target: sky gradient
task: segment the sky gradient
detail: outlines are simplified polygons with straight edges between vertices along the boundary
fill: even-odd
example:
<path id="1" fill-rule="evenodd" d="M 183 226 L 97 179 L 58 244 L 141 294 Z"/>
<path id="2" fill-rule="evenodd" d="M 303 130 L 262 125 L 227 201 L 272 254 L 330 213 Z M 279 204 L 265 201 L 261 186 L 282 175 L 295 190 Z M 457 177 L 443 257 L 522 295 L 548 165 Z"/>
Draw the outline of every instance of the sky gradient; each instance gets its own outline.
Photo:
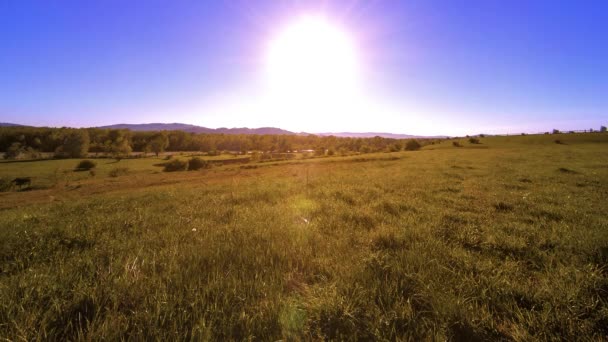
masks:
<path id="1" fill-rule="evenodd" d="M 479 1 L 182 1 L 46 1 L 8 0 L 0 3 L 0 121 L 32 125 L 85 127 L 122 123 L 179 122 L 211 127 L 253 127 L 272 126 L 295 131 L 317 132 L 342 131 L 445 135 L 496 133 L 540 132 L 555 128 L 563 130 L 595 129 L 608 124 L 608 1 L 489 0 Z M 360 96 L 339 98 L 334 108 L 316 108 L 297 103 L 277 108 L 267 96 L 265 62 L 269 43 L 292 21 L 309 14 L 322 16 L 348 34 L 358 48 Z"/>

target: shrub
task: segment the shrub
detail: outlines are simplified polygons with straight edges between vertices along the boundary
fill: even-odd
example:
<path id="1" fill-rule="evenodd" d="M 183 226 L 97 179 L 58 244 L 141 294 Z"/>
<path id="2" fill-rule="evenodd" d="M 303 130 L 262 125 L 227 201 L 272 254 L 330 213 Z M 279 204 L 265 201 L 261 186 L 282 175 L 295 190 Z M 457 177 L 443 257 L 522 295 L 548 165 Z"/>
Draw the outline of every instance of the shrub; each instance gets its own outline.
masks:
<path id="1" fill-rule="evenodd" d="M 119 176 L 128 174 L 129 170 L 128 168 L 124 167 L 118 167 L 120 168 L 115 168 L 110 171 L 109 174 L 110 177 L 117 177 Z"/>
<path id="2" fill-rule="evenodd" d="M 188 161 L 188 170 L 191 171 L 198 170 L 204 168 L 209 168 L 210 164 L 206 161 L 200 158 L 196 157 L 192 158 Z"/>
<path id="3" fill-rule="evenodd" d="M 560 140 L 561 139 L 556 139 L 554 142 L 557 144 L 566 144 Z"/>
<path id="4" fill-rule="evenodd" d="M 472 144 L 480 144 L 480 140 L 477 138 L 475 138 L 471 137 L 470 139 L 469 137 L 469 142 Z"/>
<path id="5" fill-rule="evenodd" d="M 96 163 L 90 160 L 81 160 L 76 167 L 76 170 L 79 171 L 87 171 L 92 169 L 96 167 Z"/>
<path id="6" fill-rule="evenodd" d="M 8 191 L 12 188 L 12 184 L 11 180 L 3 178 L 0 178 L 0 192 L 4 192 Z"/>
<path id="7" fill-rule="evenodd" d="M 164 167 L 164 171 L 167 172 L 181 171 L 185 171 L 188 165 L 188 163 L 184 161 L 181 161 L 177 159 L 174 159 L 169 162 L 165 163 Z"/>
<path id="8" fill-rule="evenodd" d="M 164 160 L 171 160 L 173 156 L 174 155 L 169 155 L 165 156 Z"/>
<path id="9" fill-rule="evenodd" d="M 402 148 L 401 144 L 397 143 L 390 145 L 388 148 L 390 152 L 397 152 L 402 150 Z"/>
<path id="10" fill-rule="evenodd" d="M 413 139 L 411 140 L 410 140 L 406 143 L 405 150 L 411 151 L 418 150 L 422 147 L 421 146 L 419 142 L 417 140 Z"/>
<path id="11" fill-rule="evenodd" d="M 493 205 L 496 210 L 499 211 L 512 211 L 514 208 L 514 206 L 508 203 L 502 202 L 498 202 Z"/>
<path id="12" fill-rule="evenodd" d="M 559 168 L 558 171 L 562 173 L 571 174 L 578 174 L 578 172 L 570 169 L 564 168 Z"/>
<path id="13" fill-rule="evenodd" d="M 21 144 L 22 143 L 14 142 L 9 146 L 4 155 L 5 160 L 6 159 L 18 159 L 20 156 L 25 150 Z"/>
<path id="14" fill-rule="evenodd" d="M 453 141 L 452 144 L 454 147 L 462 147 L 462 145 L 457 141 Z"/>

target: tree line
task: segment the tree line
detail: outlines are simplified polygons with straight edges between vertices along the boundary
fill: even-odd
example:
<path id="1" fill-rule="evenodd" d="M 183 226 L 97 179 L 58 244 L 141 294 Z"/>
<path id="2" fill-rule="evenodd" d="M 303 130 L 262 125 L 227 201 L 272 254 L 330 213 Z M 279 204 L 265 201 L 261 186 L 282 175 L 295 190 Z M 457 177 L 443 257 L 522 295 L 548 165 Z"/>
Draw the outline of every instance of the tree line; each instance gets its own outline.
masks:
<path id="1" fill-rule="evenodd" d="M 0 151 L 5 152 L 5 158 L 33 158 L 40 157 L 41 153 L 51 153 L 60 158 L 70 158 L 85 157 L 90 153 L 94 153 L 116 157 L 127 157 L 133 152 L 155 153 L 157 155 L 166 151 L 197 151 L 211 154 L 227 151 L 241 153 L 252 151 L 283 153 L 296 150 L 312 150 L 316 153 L 348 153 L 357 152 L 364 153 L 384 151 L 398 151 L 413 144 L 407 144 L 408 140 L 377 137 L 369 138 L 357 138 L 309 135 L 239 135 L 217 134 L 201 134 L 178 131 L 133 131 L 121 129 L 25 127 L 0 127 Z"/>

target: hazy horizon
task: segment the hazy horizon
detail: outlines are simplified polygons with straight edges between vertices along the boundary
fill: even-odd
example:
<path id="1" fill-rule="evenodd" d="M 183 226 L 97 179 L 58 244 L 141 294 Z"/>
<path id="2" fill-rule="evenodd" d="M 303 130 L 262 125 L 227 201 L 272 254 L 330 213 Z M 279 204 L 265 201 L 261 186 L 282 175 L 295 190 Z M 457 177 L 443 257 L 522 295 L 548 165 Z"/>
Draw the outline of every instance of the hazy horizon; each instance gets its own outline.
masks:
<path id="1" fill-rule="evenodd" d="M 208 127 L 274 127 L 296 132 L 380 132 L 417 135 L 443 135 L 533 133 L 552 129 L 569 130 L 598 129 L 608 121 L 608 47 L 604 40 L 608 31 L 608 4 L 598 1 L 553 3 L 549 1 L 496 3 L 477 1 L 464 6 L 439 1 L 379 2 L 282 1 L 165 4 L 159 1 L 63 3 L 54 5 L 37 0 L 0 4 L 4 19 L 0 26 L 0 121 L 37 126 L 91 127 L 117 124 L 182 123 Z"/>

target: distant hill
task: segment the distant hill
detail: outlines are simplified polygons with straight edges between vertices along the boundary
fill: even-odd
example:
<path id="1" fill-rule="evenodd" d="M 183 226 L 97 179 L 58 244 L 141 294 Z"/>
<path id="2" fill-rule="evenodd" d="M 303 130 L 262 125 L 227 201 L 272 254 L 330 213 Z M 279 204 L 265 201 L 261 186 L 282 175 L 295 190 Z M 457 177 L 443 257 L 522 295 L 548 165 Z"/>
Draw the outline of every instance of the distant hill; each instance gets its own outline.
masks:
<path id="1" fill-rule="evenodd" d="M 194 133 L 223 134 L 255 134 L 262 135 L 266 134 L 279 135 L 294 135 L 296 133 L 281 129 L 272 127 L 252 128 L 223 128 L 225 127 L 214 129 L 200 126 L 178 123 L 149 123 L 147 124 L 118 124 L 98 127 L 96 128 L 109 129 L 128 129 L 134 131 L 150 131 L 173 130 L 180 130 L 185 132 Z"/>
<path id="2" fill-rule="evenodd" d="M 323 136 L 327 136 L 346 137 L 367 138 L 371 138 L 377 136 L 384 138 L 401 139 L 427 138 L 445 138 L 445 136 L 422 136 L 402 134 L 387 133 L 373 132 L 357 133 L 349 132 L 341 132 L 337 133 L 319 133 L 316 135 Z"/>
<path id="3" fill-rule="evenodd" d="M 226 128 L 224 127 L 215 129 L 195 125 L 179 123 L 146 123 L 144 124 L 118 124 L 95 127 L 102 129 L 127 129 L 133 131 L 161 131 L 163 130 L 172 131 L 176 130 L 190 133 L 223 134 L 245 134 L 268 135 L 305 135 L 312 134 L 320 136 L 352 137 L 357 138 L 369 138 L 377 136 L 385 138 L 400 139 L 425 138 L 445 138 L 445 136 L 422 136 L 402 134 L 371 132 L 358 133 L 352 132 L 320 133 L 307 133 L 303 132 L 297 133 L 282 129 L 273 127 L 249 128 L 244 127 L 240 128 Z M 24 125 L 9 123 L 0 123 L 0 127 L 30 127 Z"/>
<path id="4" fill-rule="evenodd" d="M 6 123 L 0 122 L 0 127 L 24 127 L 25 125 L 16 124 L 10 123 Z"/>
<path id="5" fill-rule="evenodd" d="M 97 127 L 104 129 L 128 129 L 134 131 L 150 131 L 173 130 L 179 130 L 192 133 L 223 134 L 255 134 L 262 135 L 266 134 L 273 135 L 306 135 L 310 133 L 296 133 L 278 128 L 271 127 L 253 128 L 221 128 L 213 129 L 194 125 L 179 123 L 148 123 L 146 124 L 119 124 Z M 320 136 L 350 137 L 361 138 L 368 138 L 378 136 L 385 138 L 401 139 L 424 138 L 444 138 L 444 136 L 438 136 L 430 137 L 402 134 L 368 132 L 362 133 L 341 132 L 337 133 L 311 133 Z"/>

